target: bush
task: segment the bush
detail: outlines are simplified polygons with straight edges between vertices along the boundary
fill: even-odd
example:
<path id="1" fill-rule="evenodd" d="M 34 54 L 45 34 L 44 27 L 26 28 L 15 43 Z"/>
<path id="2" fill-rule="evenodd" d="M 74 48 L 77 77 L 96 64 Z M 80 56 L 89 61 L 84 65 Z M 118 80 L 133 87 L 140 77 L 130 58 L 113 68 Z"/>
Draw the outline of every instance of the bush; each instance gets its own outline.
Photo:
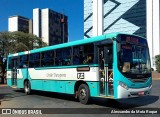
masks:
<path id="1" fill-rule="evenodd" d="M 155 57 L 156 69 L 160 74 L 160 55 L 156 55 Z"/>

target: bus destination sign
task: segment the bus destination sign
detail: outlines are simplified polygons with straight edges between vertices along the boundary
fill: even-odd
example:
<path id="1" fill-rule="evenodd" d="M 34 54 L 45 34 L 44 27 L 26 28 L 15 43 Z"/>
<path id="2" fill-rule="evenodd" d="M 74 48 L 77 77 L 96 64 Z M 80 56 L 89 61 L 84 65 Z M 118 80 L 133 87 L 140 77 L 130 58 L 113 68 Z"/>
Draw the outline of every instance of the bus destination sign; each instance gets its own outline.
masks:
<path id="1" fill-rule="evenodd" d="M 138 45 L 142 45 L 146 46 L 147 44 L 147 40 L 137 36 L 132 36 L 134 35 L 130 36 L 131 35 L 125 35 L 121 34 L 120 37 L 121 42 L 125 42 Z"/>
<path id="2" fill-rule="evenodd" d="M 139 39 L 135 37 L 127 36 L 126 37 L 126 42 L 137 44 L 139 43 Z"/>

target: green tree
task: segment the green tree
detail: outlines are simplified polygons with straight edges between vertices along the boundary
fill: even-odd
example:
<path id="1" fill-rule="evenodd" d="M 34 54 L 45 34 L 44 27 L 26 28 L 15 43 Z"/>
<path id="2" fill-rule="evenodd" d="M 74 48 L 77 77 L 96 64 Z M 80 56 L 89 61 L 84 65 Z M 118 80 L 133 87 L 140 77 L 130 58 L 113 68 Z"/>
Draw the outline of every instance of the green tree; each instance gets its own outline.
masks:
<path id="1" fill-rule="evenodd" d="M 160 55 L 156 55 L 155 57 L 156 69 L 160 74 Z"/>
<path id="2" fill-rule="evenodd" d="M 35 35 L 21 32 L 16 31 L 18 32 L 0 32 L 0 75 L 2 78 L 2 83 L 4 83 L 4 79 L 6 71 L 6 63 L 7 63 L 5 58 L 7 58 L 8 54 L 16 53 L 19 52 L 26 51 L 46 46 L 48 45 L 41 40 L 43 39 L 41 39 L 36 36 Z"/>

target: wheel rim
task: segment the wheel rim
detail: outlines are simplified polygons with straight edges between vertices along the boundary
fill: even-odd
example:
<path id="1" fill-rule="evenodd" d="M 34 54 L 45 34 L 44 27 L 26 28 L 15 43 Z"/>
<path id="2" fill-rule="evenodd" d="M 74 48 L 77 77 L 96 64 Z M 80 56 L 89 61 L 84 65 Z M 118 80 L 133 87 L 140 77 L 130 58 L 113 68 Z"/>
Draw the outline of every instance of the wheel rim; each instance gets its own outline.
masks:
<path id="1" fill-rule="evenodd" d="M 80 97 L 83 101 L 86 97 L 86 90 L 85 89 L 81 89 L 80 92 Z"/>
<path id="2" fill-rule="evenodd" d="M 29 91 L 29 87 L 27 82 L 25 86 L 25 92 L 28 92 Z"/>

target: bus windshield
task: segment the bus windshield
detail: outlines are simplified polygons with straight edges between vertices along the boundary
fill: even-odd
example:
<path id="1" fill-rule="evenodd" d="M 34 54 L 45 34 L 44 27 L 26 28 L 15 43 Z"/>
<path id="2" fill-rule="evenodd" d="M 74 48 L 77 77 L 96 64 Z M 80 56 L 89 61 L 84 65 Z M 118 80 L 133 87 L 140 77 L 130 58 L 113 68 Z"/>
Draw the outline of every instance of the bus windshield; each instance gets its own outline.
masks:
<path id="1" fill-rule="evenodd" d="M 120 44 L 119 49 L 119 56 L 118 54 L 119 60 L 119 64 L 120 70 L 122 73 L 139 74 L 147 74 L 151 73 L 151 67 L 150 62 L 149 51 L 148 47 L 144 46 L 142 46 L 131 44 L 125 43 L 127 44 Z"/>

